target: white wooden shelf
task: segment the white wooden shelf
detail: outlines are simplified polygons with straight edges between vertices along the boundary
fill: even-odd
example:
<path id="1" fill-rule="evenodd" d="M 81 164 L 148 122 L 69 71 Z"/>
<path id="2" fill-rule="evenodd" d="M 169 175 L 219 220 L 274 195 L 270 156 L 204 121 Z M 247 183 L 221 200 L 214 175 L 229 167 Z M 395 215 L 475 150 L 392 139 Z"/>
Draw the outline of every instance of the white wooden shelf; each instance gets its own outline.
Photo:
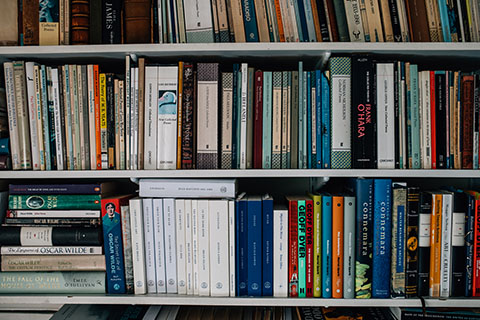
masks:
<path id="1" fill-rule="evenodd" d="M 153 58 L 170 57 L 181 58 L 186 56 L 199 57 L 248 58 L 259 57 L 290 57 L 299 59 L 305 57 L 318 57 L 323 54 L 338 53 L 369 53 L 399 55 L 411 55 L 431 57 L 448 57 L 453 55 L 457 57 L 480 58 L 480 43 L 358 43 L 342 42 L 330 43 L 326 42 L 314 43 L 306 43 L 219 43 L 197 44 L 135 44 L 101 45 L 57 46 L 48 46 L 0 47 L 0 59 L 47 59 L 74 58 L 89 59 L 93 58 L 108 59 L 124 59 L 126 54 L 133 54 Z"/>
<path id="2" fill-rule="evenodd" d="M 226 170 L 217 170 L 88 170 L 66 171 L 0 171 L 0 180 L 5 179 L 104 179 L 108 178 L 117 179 L 160 178 L 286 178 L 341 177 L 362 177 L 371 178 L 380 177 L 403 178 L 480 178 L 480 170 L 405 170 L 357 169 L 270 169 Z"/>
<path id="3" fill-rule="evenodd" d="M 0 295 L 0 307 L 11 304 L 22 305 L 37 304 L 49 305 L 72 304 L 134 304 L 157 305 L 193 305 L 216 306 L 314 306 L 337 307 L 422 307 L 420 299 L 332 299 L 310 298 L 306 299 L 300 298 L 283 298 L 261 297 L 257 298 L 245 297 L 205 297 L 164 294 L 150 294 L 148 295 L 76 295 L 72 296 L 58 295 Z M 471 308 L 480 306 L 480 299 L 474 299 L 470 298 L 464 299 L 463 298 L 442 300 L 434 299 L 425 299 L 426 307 L 452 307 Z"/>

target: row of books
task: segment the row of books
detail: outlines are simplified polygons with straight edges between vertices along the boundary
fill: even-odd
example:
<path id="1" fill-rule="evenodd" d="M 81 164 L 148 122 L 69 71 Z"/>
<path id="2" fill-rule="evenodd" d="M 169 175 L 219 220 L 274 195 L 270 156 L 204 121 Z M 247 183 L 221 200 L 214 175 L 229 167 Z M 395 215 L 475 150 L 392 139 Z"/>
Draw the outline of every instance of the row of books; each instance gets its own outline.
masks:
<path id="1" fill-rule="evenodd" d="M 1 41 L 7 44 L 32 45 L 140 43 L 249 42 L 324 42 L 332 41 L 379 42 L 441 41 L 450 42 L 480 41 L 480 10 L 478 2 L 473 0 L 459 1 L 449 1 L 425 0 L 412 2 L 403 0 L 371 1 L 364 3 L 360 1 L 305 0 L 298 1 L 270 0 L 227 1 L 223 0 L 201 0 L 194 4 L 187 1 L 132 0 L 118 1 L 109 0 L 95 1 L 61 0 L 47 2 L 35 0 L 23 3 L 20 7 L 13 1 L 5 12 L 6 31 Z M 18 22 L 13 14 L 18 11 Z"/>
<path id="2" fill-rule="evenodd" d="M 311 169 L 382 168 L 387 169 L 479 169 L 480 113 L 480 72 L 424 69 L 420 64 L 400 61 L 390 62 L 368 55 L 355 55 L 351 57 L 331 57 L 325 70 L 305 70 L 301 60 L 295 70 L 269 71 L 245 63 L 224 65 L 217 63 L 194 63 L 180 62 L 176 65 L 148 65 L 142 57 L 136 65 L 127 55 L 125 74 L 100 73 L 98 65 L 65 65 L 53 67 L 22 61 L 4 63 L 13 169 L 53 170 L 136 169 Z"/>

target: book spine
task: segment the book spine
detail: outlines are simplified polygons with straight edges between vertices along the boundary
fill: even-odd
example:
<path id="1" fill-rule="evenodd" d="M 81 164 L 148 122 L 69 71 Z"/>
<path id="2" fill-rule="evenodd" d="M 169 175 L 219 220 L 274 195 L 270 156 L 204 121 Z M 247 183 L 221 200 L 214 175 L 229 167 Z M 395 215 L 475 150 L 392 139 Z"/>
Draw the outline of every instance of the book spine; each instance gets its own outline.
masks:
<path id="1" fill-rule="evenodd" d="M 6 217 L 4 223 L 5 225 L 18 226 L 51 226 L 55 225 L 74 226 L 91 226 L 95 227 L 100 226 L 101 223 L 100 218 L 10 218 Z"/>
<path id="2" fill-rule="evenodd" d="M 163 217 L 164 227 L 165 249 L 165 259 L 166 281 L 166 289 L 167 293 L 178 293 L 177 278 L 177 263 L 176 240 L 175 223 L 176 219 L 175 208 L 175 203 L 174 199 L 168 198 L 163 199 Z"/>
<path id="3" fill-rule="evenodd" d="M 288 210 L 285 208 L 275 208 L 273 212 L 273 297 L 288 297 Z"/>
<path id="4" fill-rule="evenodd" d="M 146 281 L 146 276 L 144 243 L 142 200 L 138 198 L 129 200 L 130 208 L 130 221 L 131 227 L 132 249 L 132 256 L 134 276 L 134 294 L 147 294 Z"/>
<path id="5" fill-rule="evenodd" d="M 305 200 L 298 200 L 298 206 L 297 210 L 298 214 L 298 298 L 306 298 L 306 281 L 307 283 L 306 274 L 306 219 L 306 211 Z"/>
<path id="6" fill-rule="evenodd" d="M 331 124 L 330 119 L 331 115 L 330 102 L 330 88 L 328 80 L 325 74 L 323 72 L 321 76 L 322 96 L 322 158 L 322 164 L 324 169 L 328 169 L 331 168 Z"/>
<path id="7" fill-rule="evenodd" d="M 12 166 L 13 170 L 17 170 L 21 169 L 20 159 L 20 155 L 17 126 L 17 113 L 15 105 L 15 93 L 14 82 L 13 67 L 13 63 L 9 62 L 4 63 L 4 68 L 5 80 L 8 116 L 9 128 L 9 133 L 11 144 L 11 150 Z"/>
<path id="8" fill-rule="evenodd" d="M 447 165 L 446 160 L 446 152 L 447 154 L 446 145 L 447 140 L 446 131 L 447 116 L 446 83 L 446 76 L 444 71 L 435 71 L 435 101 L 436 129 L 436 145 L 437 167 L 439 169 L 445 169 Z"/>
<path id="9" fill-rule="evenodd" d="M 394 113 L 395 115 L 395 110 L 394 83 L 394 67 L 393 63 L 376 63 L 376 74 L 377 94 L 376 98 L 377 108 L 377 160 L 378 168 L 389 169 L 395 168 L 396 151 L 395 134 L 396 129 Z"/>
<path id="10" fill-rule="evenodd" d="M 7 218 L 60 218 L 100 218 L 100 210 L 7 210 L 6 215 Z"/>
<path id="11" fill-rule="evenodd" d="M 37 111 L 35 94 L 34 81 L 34 62 L 25 62 L 26 85 L 29 116 L 30 134 L 31 147 L 32 165 L 32 170 L 40 170 L 40 150 L 38 144 L 38 133 L 36 119 L 36 111 Z"/>
<path id="12" fill-rule="evenodd" d="M 262 270 L 262 296 L 273 296 L 274 292 L 274 282 L 273 249 L 273 243 L 274 239 L 273 232 L 273 198 L 267 197 L 262 200 Z"/>
<path id="13" fill-rule="evenodd" d="M 165 259 L 165 247 L 164 224 L 164 220 L 163 199 L 157 198 L 153 200 L 153 215 L 155 250 L 155 263 L 156 289 L 157 293 L 166 293 L 166 282 Z"/>
<path id="14" fill-rule="evenodd" d="M 142 179 L 139 184 L 140 185 L 139 192 L 140 196 L 145 197 L 160 197 L 164 198 L 169 197 L 179 198 L 177 197 L 196 198 L 214 198 L 235 197 L 236 182 L 234 179 L 228 180 L 217 180 L 213 179 L 209 180 L 198 180 L 192 179 L 186 180 L 156 179 Z"/>
<path id="15" fill-rule="evenodd" d="M 288 98 L 289 72 L 284 71 L 282 74 L 282 78 L 281 101 L 281 118 L 280 122 L 281 130 L 281 135 L 280 139 L 281 143 L 281 168 L 288 168 L 287 153 L 287 141 L 288 131 L 287 124 L 289 120 L 288 117 L 288 108 L 289 110 Z"/>
<path id="16" fill-rule="evenodd" d="M 100 195 L 22 195 L 9 195 L 9 208 L 14 209 L 31 209 L 35 210 L 48 209 L 56 209 L 60 210 L 67 209 L 90 210 L 96 210 L 100 209 Z"/>
<path id="17" fill-rule="evenodd" d="M 63 170 L 67 167 L 65 165 L 64 150 L 64 131 L 62 127 L 62 107 L 61 103 L 60 94 L 61 89 L 59 86 L 59 74 L 57 68 L 53 68 L 51 71 L 52 79 L 52 88 L 53 98 L 54 116 L 55 138 L 55 150 L 57 170 Z M 30 123 L 36 122 L 34 118 Z M 33 149 L 32 151 L 32 157 L 33 155 Z M 33 147 L 33 141 L 32 144 Z"/>
<path id="18" fill-rule="evenodd" d="M 260 198 L 254 197 L 249 197 L 247 206 L 247 222 L 248 226 L 247 237 L 247 256 L 248 254 L 247 263 L 248 261 L 247 270 L 247 291 L 249 296 L 262 296 L 262 245 L 261 247 L 262 239 L 261 235 L 262 233 L 262 204 Z"/>
<path id="19" fill-rule="evenodd" d="M 94 107 L 95 119 L 94 123 L 95 133 L 95 142 L 96 152 L 95 150 L 96 161 L 93 163 L 96 163 L 96 169 L 98 170 L 102 169 L 102 157 L 101 152 L 102 154 L 101 141 L 101 125 L 100 90 L 100 79 L 99 66 L 94 64 L 93 69 L 93 78 L 94 100 Z"/>
<path id="20" fill-rule="evenodd" d="M 313 201 L 313 262 L 313 297 L 321 297 L 322 293 L 322 255 L 321 251 L 322 249 L 322 236 L 321 238 L 322 230 L 322 197 L 318 195 L 309 194 Z"/>
<path id="21" fill-rule="evenodd" d="M 350 95 L 351 69 L 351 58 L 347 57 L 334 57 L 329 60 L 331 95 L 331 124 L 335 124 L 335 126 L 332 125 L 331 142 L 331 169 L 346 169 L 351 168 L 351 144 L 350 135 L 351 131 L 350 112 L 349 108 L 351 99 Z"/>
<path id="22" fill-rule="evenodd" d="M 106 74 L 101 73 L 99 77 L 100 109 L 101 136 L 101 169 L 108 169 L 108 146 L 107 115 L 107 106 L 106 83 Z"/>
<path id="23" fill-rule="evenodd" d="M 209 257 L 210 253 L 209 240 L 209 200 L 199 200 L 198 203 L 197 226 L 198 230 L 197 234 L 198 238 L 198 257 L 197 255 L 198 263 L 198 294 L 201 296 L 209 296 L 211 291 L 210 282 L 210 264 Z"/>
<path id="24" fill-rule="evenodd" d="M 90 13 L 89 9 L 89 0 L 75 0 L 70 3 L 71 13 L 71 27 L 70 36 L 68 33 L 69 28 L 64 27 L 68 24 L 65 14 L 66 13 L 65 6 L 61 6 L 60 9 L 64 8 L 64 15 L 60 15 L 60 33 L 64 32 L 63 42 L 60 38 L 60 44 L 70 44 L 69 42 L 74 45 L 79 44 L 89 44 Z M 60 4 L 64 3 L 62 0 Z M 63 29 L 62 26 L 62 21 L 63 23 Z"/>
<path id="25" fill-rule="evenodd" d="M 144 169 L 149 170 L 156 169 L 156 165 L 157 161 L 156 157 L 157 155 L 156 151 L 157 145 L 156 141 L 157 137 L 158 111 L 158 97 L 157 78 L 158 66 L 147 66 L 145 69 L 145 114 L 144 112 L 145 118 L 144 122 L 145 126 L 144 130 L 145 134 L 144 141 L 145 141 L 144 160 Z"/>
<path id="26" fill-rule="evenodd" d="M 95 246 L 48 246 L 32 247 L 10 246 L 2 246 L 0 252 L 2 256 L 15 255 L 20 255 L 24 256 L 31 255 L 80 255 L 82 256 L 89 255 L 102 255 L 102 247 L 98 246 L 94 247 Z"/>
<path id="27" fill-rule="evenodd" d="M 332 255 L 331 253 L 332 249 L 332 197 L 325 194 L 322 198 L 322 298 L 331 298 L 332 296 L 331 289 L 332 291 L 332 261 L 331 263 Z"/>
<path id="28" fill-rule="evenodd" d="M 32 169 L 30 138 L 28 121 L 27 90 L 25 72 L 25 65 L 23 61 L 13 61 L 13 82 L 15 90 L 15 103 L 17 122 L 18 141 L 20 146 L 19 151 L 19 158 L 21 169 Z M 44 95 L 46 98 L 46 82 L 44 72 L 42 72 L 42 79 L 45 85 L 41 88 L 45 90 Z M 50 146 L 50 140 L 45 144 Z M 48 131 L 48 138 L 50 138 L 50 134 Z"/>
<path id="29" fill-rule="evenodd" d="M 395 297 L 404 297 L 405 293 L 405 237 L 406 233 L 405 229 L 407 209 L 407 190 L 401 186 L 394 186 L 392 194 L 393 194 L 392 225 L 392 251 L 391 272 L 392 276 L 391 285 L 391 295 Z"/>
<path id="30" fill-rule="evenodd" d="M 117 44 L 121 43 L 121 2 L 113 0 L 106 0 L 102 2 L 102 44 Z"/>
<path id="31" fill-rule="evenodd" d="M 228 206 L 229 206 L 228 211 L 228 218 L 229 244 L 228 248 L 229 252 L 228 254 L 229 258 L 229 297 L 235 297 L 236 293 L 236 253 L 235 249 L 236 243 L 236 232 L 235 201 L 229 199 Z M 287 287 L 286 280 L 286 276 L 284 285 L 285 291 Z"/>
<path id="32" fill-rule="evenodd" d="M 356 200 L 354 196 L 344 196 L 344 250 L 343 293 L 343 297 L 346 299 L 355 299 L 355 228 Z"/>
<path id="33" fill-rule="evenodd" d="M 420 297 L 429 295 L 429 281 L 430 259 L 430 240 L 431 228 L 432 206 L 432 195 L 425 192 L 420 192 L 420 202 L 418 220 L 418 285 L 417 293 Z"/>
<path id="34" fill-rule="evenodd" d="M 192 227 L 192 200 L 185 199 L 185 218 L 184 222 L 185 226 L 185 253 L 186 275 L 186 295 L 193 295 L 193 250 Z"/>
<path id="35" fill-rule="evenodd" d="M 442 195 L 442 211 L 441 250 L 440 281 L 440 298 L 447 298 L 450 296 L 451 274 L 451 239 L 452 233 L 453 203 L 453 197 L 451 193 L 447 193 Z"/>
<path id="36" fill-rule="evenodd" d="M 289 271 L 289 297 L 299 297 L 299 275 L 298 252 L 298 205 L 296 200 L 289 200 L 289 223 L 288 227 L 289 231 Z"/>
<path id="37" fill-rule="evenodd" d="M 59 8 L 58 1 L 55 1 L 55 5 L 52 5 L 52 3 L 46 3 L 42 1 L 38 1 L 39 7 L 39 45 L 59 45 L 59 37 L 60 33 L 59 30 L 60 26 L 59 15 Z"/>
<path id="38" fill-rule="evenodd" d="M 144 237 L 145 255 L 145 259 L 146 281 L 147 293 L 157 293 L 156 283 L 155 264 L 154 232 L 153 219 L 153 199 L 142 199 L 143 213 L 143 225 Z"/>
<path id="39" fill-rule="evenodd" d="M 461 98 L 462 106 L 461 110 L 462 114 L 462 127 L 463 125 L 462 134 L 462 169 L 473 169 L 473 135 L 471 134 L 473 131 L 473 127 L 474 107 L 473 103 L 474 83 L 474 77 L 471 75 L 462 75 L 461 80 Z"/>
<path id="40" fill-rule="evenodd" d="M 35 226 L 16 227 L 14 226 L 4 226 L 0 237 L 0 244 L 3 245 L 40 246 L 62 246 L 73 245 L 96 246 L 101 245 L 102 230 L 100 228 L 80 227 L 56 226 L 39 227 Z"/>
<path id="41" fill-rule="evenodd" d="M 193 161 L 194 157 L 193 153 L 194 141 L 193 137 L 194 135 L 194 118 L 195 98 L 194 73 L 194 66 L 189 63 L 184 63 L 182 102 L 182 153 L 182 169 L 190 169 L 194 167 Z"/>
<path id="42" fill-rule="evenodd" d="M 107 157 L 108 169 L 115 169 L 115 112 L 114 89 L 114 83 L 113 74 L 108 73 L 110 74 L 106 74 L 106 86 L 107 118 Z M 82 161 L 84 162 L 84 157 L 82 157 Z"/>
<path id="43" fill-rule="evenodd" d="M 102 184 L 37 184 L 33 185 L 25 184 L 9 184 L 9 189 L 8 191 L 10 195 L 18 195 L 41 194 L 49 195 L 54 194 L 77 194 L 81 195 L 96 194 L 101 194 L 102 188 Z"/>
<path id="44" fill-rule="evenodd" d="M 321 70 L 315 70 L 315 81 L 314 85 L 315 89 L 315 122 L 314 128 L 315 132 L 313 133 L 316 137 L 316 155 L 315 159 L 311 158 L 314 164 L 313 167 L 319 169 L 323 168 L 323 156 L 322 152 L 323 142 L 322 137 L 323 133 L 322 120 L 322 74 Z"/>
<path id="45" fill-rule="evenodd" d="M 236 284 L 237 291 L 236 296 L 243 296 L 247 295 L 247 250 L 247 202 L 245 198 L 240 198 L 236 200 L 236 227 L 235 231 L 236 237 L 236 251 L 235 255 L 237 263 L 236 272 Z"/>
<path id="46" fill-rule="evenodd" d="M 105 271 L 105 255 L 97 255 L 89 256 L 87 260 L 82 256 L 40 255 L 29 255 L 25 256 L 21 255 L 14 255 L 10 256 L 3 256 L 1 263 L 1 272 L 24 271 Z"/>
<path id="47" fill-rule="evenodd" d="M 273 169 L 281 169 L 281 136 L 282 102 L 282 72 L 273 72 L 273 89 L 272 122 L 272 144 L 271 167 Z"/>
<path id="48" fill-rule="evenodd" d="M 476 199 L 475 202 L 475 214 L 474 233 L 474 237 L 473 260 L 473 275 L 472 284 L 473 282 L 472 289 L 472 296 L 476 297 L 480 296 L 480 258 L 479 260 L 480 254 L 480 240 L 479 242 L 480 234 L 480 200 Z"/>
<path id="49" fill-rule="evenodd" d="M 412 169 L 421 169 L 420 148 L 420 133 L 419 110 L 419 105 L 418 82 L 418 66 L 414 64 L 410 64 L 410 96 L 411 116 L 412 144 Z"/>
<path id="50" fill-rule="evenodd" d="M 221 131 L 222 129 L 221 144 L 221 163 L 220 167 L 223 169 L 232 169 L 232 124 L 233 102 L 233 73 L 229 72 L 222 72 L 221 76 L 222 84 L 222 108 L 221 110 L 222 114 Z"/>
<path id="51" fill-rule="evenodd" d="M 332 298 L 343 298 L 343 253 L 344 247 L 343 241 L 344 223 L 343 219 L 344 211 L 344 200 L 342 196 L 333 196 L 332 199 Z"/>
<path id="52" fill-rule="evenodd" d="M 178 294 L 187 294 L 187 289 L 186 282 L 187 284 L 186 273 L 186 215 L 185 208 L 186 204 L 184 199 L 175 199 L 175 207 L 176 245 L 177 267 L 177 274 Z"/>
<path id="53" fill-rule="evenodd" d="M 431 251 L 430 252 L 430 260 L 429 283 L 429 295 L 432 297 L 440 297 L 440 278 L 441 256 L 441 246 L 442 204 L 442 194 L 433 194 L 432 205 L 431 229 L 430 242 Z"/>
<path id="54" fill-rule="evenodd" d="M 306 298 L 313 298 L 314 282 L 314 227 L 314 205 L 312 199 L 307 199 L 309 200 L 305 200 L 306 214 L 306 251 Z"/>
<path id="55" fill-rule="evenodd" d="M 210 257 L 210 292 L 211 296 L 229 296 L 229 247 L 228 228 L 229 222 L 228 209 L 228 200 L 210 200 L 209 205 Z"/>
<path id="56" fill-rule="evenodd" d="M 195 5 L 185 5 L 184 9 L 185 29 L 186 35 L 186 39 L 187 43 L 214 43 L 214 36 L 212 18 L 212 9 L 210 1 L 197 1 Z"/>
<path id="57" fill-rule="evenodd" d="M 273 92 L 272 83 L 272 78 L 273 74 L 270 70 L 263 73 L 263 108 L 262 106 L 263 114 L 262 118 L 263 120 L 263 124 L 262 133 L 263 137 L 262 144 L 262 169 L 272 169 L 272 115 Z"/>
<path id="58" fill-rule="evenodd" d="M 418 255 L 419 251 L 417 246 L 411 245 L 414 243 L 418 243 L 419 239 L 419 221 L 420 199 L 419 188 L 415 187 L 409 187 L 407 191 L 407 205 L 408 209 L 406 219 L 406 249 L 405 292 L 406 297 L 409 298 L 418 296 L 418 280 L 419 266 L 418 268 L 419 260 Z"/>
<path id="59" fill-rule="evenodd" d="M 133 271 L 132 248 L 132 243 L 130 223 L 130 209 L 128 204 L 121 206 L 122 241 L 123 249 L 124 260 L 125 274 L 125 281 L 126 293 L 133 294 L 134 292 L 134 280 Z"/>
<path id="60" fill-rule="evenodd" d="M 452 233 L 451 244 L 452 242 L 451 267 L 452 271 L 451 278 L 450 295 L 453 297 L 464 296 L 466 287 L 465 279 L 466 263 L 465 239 L 466 237 L 466 229 L 465 231 L 467 217 L 468 199 L 465 194 L 455 191 L 453 200 L 452 227 Z"/>
<path id="61" fill-rule="evenodd" d="M 395 43 L 396 42 L 402 42 L 402 35 L 400 25 L 400 21 L 398 9 L 396 0 L 388 0 L 388 5 L 389 7 L 392 26 L 394 38 Z"/>
<path id="62" fill-rule="evenodd" d="M 349 33 L 347 25 L 347 21 L 344 2 L 341 0 L 333 0 L 333 4 L 336 21 L 336 23 L 338 30 L 339 41 L 346 42 L 350 41 Z"/>
<path id="63" fill-rule="evenodd" d="M 344 0 L 344 4 L 346 16 L 346 20 L 348 27 L 350 41 L 355 42 L 365 42 L 365 38 L 363 29 L 362 20 L 360 14 L 360 7 L 359 2 L 361 1 L 355 0 Z"/>

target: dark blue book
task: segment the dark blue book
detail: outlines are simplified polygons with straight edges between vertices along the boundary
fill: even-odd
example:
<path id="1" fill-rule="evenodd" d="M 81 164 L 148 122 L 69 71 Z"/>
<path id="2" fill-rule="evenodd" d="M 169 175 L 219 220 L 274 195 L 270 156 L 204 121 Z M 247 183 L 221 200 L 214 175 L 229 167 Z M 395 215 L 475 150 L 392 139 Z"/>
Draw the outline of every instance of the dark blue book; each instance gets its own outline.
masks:
<path id="1" fill-rule="evenodd" d="M 322 164 L 324 169 L 329 169 L 331 166 L 331 159 L 330 155 L 331 151 L 331 142 L 330 144 L 331 137 L 330 116 L 331 118 L 330 105 L 330 91 L 329 82 L 327 78 L 324 73 L 321 73 L 321 93 L 322 115 L 321 113 L 322 121 Z"/>
<path id="2" fill-rule="evenodd" d="M 8 155 L 10 154 L 9 145 L 9 139 L 8 137 L 6 138 L 0 138 L 0 154 Z"/>
<path id="3" fill-rule="evenodd" d="M 356 215 L 356 243 L 355 258 L 356 262 L 355 281 L 355 298 L 371 298 L 372 274 L 373 233 L 373 179 L 355 179 L 355 196 L 357 200 Z"/>
<path id="4" fill-rule="evenodd" d="M 312 158 L 312 119 L 311 86 L 311 73 L 307 71 L 306 73 L 307 77 L 306 82 L 307 86 L 306 95 L 306 100 L 307 120 L 306 118 L 307 124 L 307 130 L 306 134 L 307 144 L 307 168 L 311 169 L 312 167 L 313 169 Z M 298 1 L 301 2 L 303 1 Z"/>
<path id="5" fill-rule="evenodd" d="M 247 292 L 248 296 L 262 296 L 262 200 L 260 196 L 248 196 L 247 207 L 247 245 Z"/>
<path id="6" fill-rule="evenodd" d="M 103 182 L 105 183 L 93 184 L 24 184 L 9 184 L 9 194 L 13 195 L 44 194 L 82 194 L 86 195 L 91 194 L 100 194 L 104 195 L 107 193 L 112 192 L 114 188 L 114 184 L 111 182 Z"/>
<path id="7" fill-rule="evenodd" d="M 235 63 L 233 66 L 233 78 L 232 101 L 232 168 L 235 169 L 238 167 L 238 147 L 237 140 L 238 128 L 237 124 L 238 120 L 238 101 L 237 97 L 238 93 L 238 84 L 239 64 Z"/>
<path id="8" fill-rule="evenodd" d="M 322 167 L 322 117 L 321 119 L 322 111 L 322 103 L 321 98 L 322 100 L 321 85 L 321 79 L 322 75 L 321 70 L 316 70 L 315 73 L 314 86 L 315 84 L 315 99 L 316 117 L 315 122 L 316 146 L 315 163 L 314 168 L 321 169 Z"/>
<path id="9" fill-rule="evenodd" d="M 263 242 L 262 249 L 263 254 L 262 269 L 262 296 L 273 296 L 273 199 L 270 195 L 263 196 L 262 205 L 262 244 Z"/>
<path id="10" fill-rule="evenodd" d="M 258 33 L 256 17 L 255 11 L 254 0 L 241 0 L 242 7 L 244 23 L 246 39 L 247 42 L 259 42 L 259 38 Z"/>
<path id="11" fill-rule="evenodd" d="M 373 220 L 374 224 L 373 233 L 373 259 L 372 263 L 373 267 L 372 278 L 372 298 L 390 298 L 390 290 L 391 236 L 391 207 L 392 201 L 391 194 L 391 179 L 374 179 L 374 203 Z"/>
<path id="12" fill-rule="evenodd" d="M 332 196 L 328 195 L 322 195 L 322 232 L 321 230 L 322 238 L 322 255 L 321 253 L 322 261 L 322 277 L 321 275 L 322 283 L 322 298 L 331 298 L 332 294 L 331 289 L 332 291 Z"/>
<path id="13" fill-rule="evenodd" d="M 305 7 L 303 1 L 304 0 L 300 0 L 296 1 L 298 4 L 298 16 L 300 19 L 300 25 L 302 30 L 301 31 L 303 39 L 299 40 L 305 42 L 309 42 L 309 38 L 308 31 L 306 16 L 305 11 Z"/>
<path id="14" fill-rule="evenodd" d="M 247 227 L 247 198 L 245 193 L 243 193 L 237 197 L 236 202 L 236 210 L 235 208 L 236 216 L 236 232 L 235 234 L 236 240 L 236 296 L 247 296 Z"/>

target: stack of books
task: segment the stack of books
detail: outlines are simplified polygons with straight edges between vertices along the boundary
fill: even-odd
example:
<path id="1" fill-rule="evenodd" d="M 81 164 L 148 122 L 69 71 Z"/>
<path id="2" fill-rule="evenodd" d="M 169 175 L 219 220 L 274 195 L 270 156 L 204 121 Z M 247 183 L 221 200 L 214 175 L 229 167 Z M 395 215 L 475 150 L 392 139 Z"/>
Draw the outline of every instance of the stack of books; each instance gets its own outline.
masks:
<path id="1" fill-rule="evenodd" d="M 0 231 L 1 257 L 0 290 L 7 292 L 20 292 L 85 293 L 105 293 L 105 255 L 103 254 L 100 203 L 102 194 L 112 187 L 108 184 L 13 185 L 9 186 L 8 209 Z"/>

